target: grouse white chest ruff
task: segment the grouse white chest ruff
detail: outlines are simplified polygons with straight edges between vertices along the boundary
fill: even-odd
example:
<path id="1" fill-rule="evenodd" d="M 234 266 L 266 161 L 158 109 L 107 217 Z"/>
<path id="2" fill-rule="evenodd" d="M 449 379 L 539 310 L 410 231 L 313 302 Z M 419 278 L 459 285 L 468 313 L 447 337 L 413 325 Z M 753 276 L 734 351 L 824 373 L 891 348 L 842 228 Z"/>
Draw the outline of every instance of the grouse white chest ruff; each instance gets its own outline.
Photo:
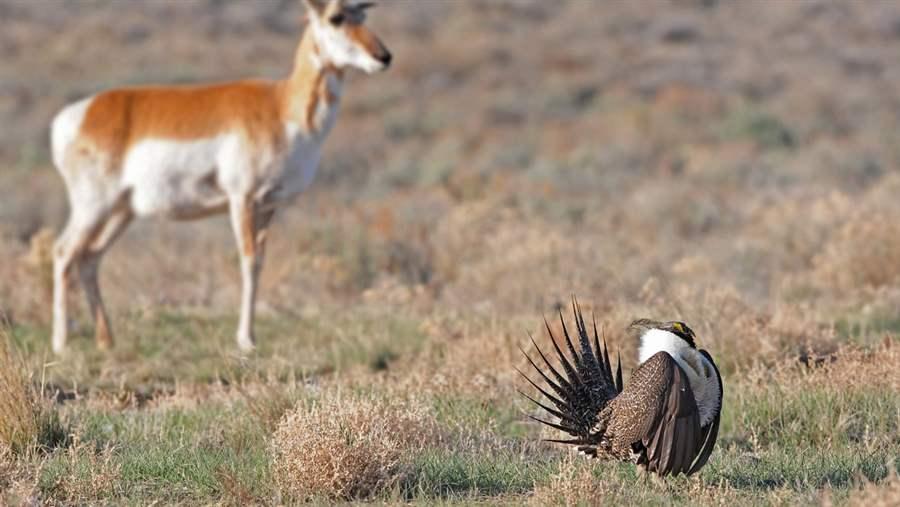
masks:
<path id="1" fill-rule="evenodd" d="M 722 394 L 719 390 L 719 381 L 715 366 L 698 351 L 677 335 L 665 330 L 654 328 L 645 332 L 640 338 L 639 360 L 641 365 L 658 352 L 664 352 L 670 355 L 687 376 L 699 411 L 701 425 L 706 425 L 717 415 L 720 408 Z"/>
<path id="2" fill-rule="evenodd" d="M 592 346 L 580 309 L 573 303 L 580 352 L 576 348 L 560 315 L 568 355 L 563 352 L 547 325 L 560 367 L 554 367 L 535 342 L 535 348 L 548 373 L 526 354 L 527 360 L 543 379 L 549 391 L 522 374 L 553 406 L 548 406 L 526 395 L 533 402 L 559 420 L 555 423 L 530 416 L 537 421 L 570 434 L 572 439 L 550 441 L 572 445 L 589 456 L 630 461 L 660 476 L 697 473 L 707 462 L 716 442 L 722 404 L 722 382 L 717 368 L 708 352 L 695 349 L 693 331 L 681 322 L 657 322 L 644 319 L 633 322 L 631 327 L 641 331 L 640 363 L 627 386 L 623 383 L 620 362 L 614 377 L 605 342 L 602 350 L 595 323 Z"/>
<path id="3" fill-rule="evenodd" d="M 64 349 L 67 335 L 66 291 L 72 269 L 78 269 L 95 322 L 97 344 L 111 346 L 112 338 L 97 279 L 100 258 L 132 219 L 147 216 L 192 219 L 229 211 L 241 259 L 242 295 L 237 340 L 243 351 L 255 346 L 252 331 L 256 292 L 268 228 L 277 207 L 307 189 L 315 177 L 325 139 L 335 124 L 346 71 L 355 68 L 371 73 L 388 68 L 392 56 L 377 37 L 364 25 L 365 11 L 371 4 L 337 0 L 303 0 L 308 10 L 308 24 L 295 54 L 293 72 L 280 81 L 252 80 L 190 86 L 154 86 L 123 88 L 103 92 L 65 107 L 52 122 L 51 139 L 54 162 L 66 184 L 72 210 L 68 224 L 54 248 L 54 305 L 53 348 L 58 352 Z"/>

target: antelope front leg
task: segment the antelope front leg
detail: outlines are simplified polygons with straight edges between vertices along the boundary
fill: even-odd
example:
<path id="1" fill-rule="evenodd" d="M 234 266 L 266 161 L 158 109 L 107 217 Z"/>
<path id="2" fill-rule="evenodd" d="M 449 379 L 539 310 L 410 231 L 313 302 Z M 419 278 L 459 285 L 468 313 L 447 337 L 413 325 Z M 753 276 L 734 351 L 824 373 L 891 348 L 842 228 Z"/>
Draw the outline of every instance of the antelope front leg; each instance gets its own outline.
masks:
<path id="1" fill-rule="evenodd" d="M 236 237 L 239 250 L 242 280 L 242 292 L 240 318 L 237 333 L 237 340 L 239 348 L 244 351 L 251 351 L 255 345 L 253 330 L 255 307 L 255 301 L 259 276 L 263 264 L 265 242 L 267 229 L 275 210 L 257 210 L 253 198 L 240 198 L 232 201 L 230 207 L 232 223 Z"/>

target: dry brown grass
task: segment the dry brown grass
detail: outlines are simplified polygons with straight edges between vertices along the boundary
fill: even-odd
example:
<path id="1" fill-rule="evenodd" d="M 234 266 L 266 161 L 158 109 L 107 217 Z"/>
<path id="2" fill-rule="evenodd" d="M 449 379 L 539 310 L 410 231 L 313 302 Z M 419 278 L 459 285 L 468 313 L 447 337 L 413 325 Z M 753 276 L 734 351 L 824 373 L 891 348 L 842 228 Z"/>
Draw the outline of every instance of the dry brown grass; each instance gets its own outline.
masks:
<path id="1" fill-rule="evenodd" d="M 890 507 L 900 505 L 900 478 L 895 471 L 886 479 L 878 483 L 867 481 L 857 489 L 851 492 L 848 505 L 852 507 Z M 830 503 L 827 498 L 824 503 Z"/>
<path id="2" fill-rule="evenodd" d="M 820 498 L 815 495 L 798 496 L 785 486 L 772 487 L 763 491 L 748 492 L 725 482 L 713 485 L 695 477 L 663 481 L 647 475 L 639 475 L 633 478 L 611 477 L 613 470 L 601 471 L 602 466 L 583 458 L 573 456 L 560 462 L 558 471 L 546 483 L 535 488 L 534 493 L 529 499 L 532 505 L 586 506 L 605 504 L 610 505 L 678 505 L 704 506 L 742 505 L 812 505 L 816 503 L 827 503 L 828 498 Z"/>
<path id="3" fill-rule="evenodd" d="M 37 486 L 38 471 L 26 464 L 29 460 L 53 451 L 68 442 L 69 435 L 61 420 L 56 406 L 42 397 L 42 387 L 35 384 L 26 364 L 17 353 L 5 329 L 0 326 L 0 504 L 5 500 L 4 494 L 7 490 L 12 498 L 25 499 L 32 497 Z"/>
<path id="4" fill-rule="evenodd" d="M 560 461 L 557 472 L 551 477 L 547 483 L 536 488 L 531 500 L 534 505 L 563 505 L 567 506 L 584 505 L 595 505 L 603 501 L 610 488 L 595 478 L 590 462 L 582 456 L 572 455 Z"/>
<path id="5" fill-rule="evenodd" d="M 93 445 L 79 442 L 75 442 L 58 456 L 55 465 L 58 469 L 50 483 L 43 485 L 42 489 L 52 498 L 64 504 L 89 504 L 101 501 L 112 496 L 121 483 L 120 474 L 120 465 L 115 460 L 113 449 L 109 448 L 97 450 Z"/>
<path id="6" fill-rule="evenodd" d="M 733 436 L 758 444 L 770 445 L 775 442 L 822 448 L 842 448 L 849 445 L 859 445 L 871 453 L 877 450 L 897 448 L 900 428 L 900 413 L 896 410 L 900 388 L 900 350 L 889 343 L 865 351 L 854 347 L 844 347 L 830 354 L 805 356 L 799 360 L 791 358 L 772 364 L 761 364 L 737 373 L 736 380 L 727 391 L 727 405 L 734 418 Z"/>
<path id="7" fill-rule="evenodd" d="M 420 449 L 434 439 L 435 431 L 432 420 L 422 407 L 410 406 L 398 401 L 385 401 L 365 396 L 331 395 L 317 401 L 300 404 L 284 418 L 275 431 L 272 442 L 274 456 L 272 468 L 274 479 L 283 494 L 296 500 L 319 498 L 331 500 L 348 500 L 369 498 L 393 486 L 404 475 L 404 460 L 412 451 Z"/>
<path id="8" fill-rule="evenodd" d="M 895 213 L 883 212 L 856 217 L 849 221 L 830 238 L 823 251 L 815 260 L 816 276 L 820 281 L 831 284 L 836 290 L 847 291 L 895 286 L 900 280 L 900 224 Z"/>
<path id="9" fill-rule="evenodd" d="M 8 488 L 13 472 L 16 468 L 16 459 L 11 448 L 4 443 L 0 443 L 0 490 L 5 490 Z"/>
<path id="10" fill-rule="evenodd" d="M 290 386 L 268 383 L 260 383 L 255 385 L 246 385 L 239 388 L 250 413 L 267 432 L 273 431 L 282 419 L 284 415 L 296 405 L 298 396 L 295 392 L 297 388 L 295 383 Z"/>
<path id="11" fill-rule="evenodd" d="M 0 329 L 0 447 L 4 446 L 16 452 L 24 452 L 36 444 L 41 430 L 40 425 L 42 409 L 41 401 L 24 364 L 13 348 L 10 338 L 4 330 Z"/>
<path id="12" fill-rule="evenodd" d="M 743 383 L 749 386 L 770 385 L 787 385 L 804 390 L 816 388 L 837 392 L 854 390 L 863 391 L 880 389 L 900 391 L 900 347 L 887 340 L 880 345 L 869 349 L 847 346 L 828 354 L 788 358 L 773 364 L 759 364 L 738 373 Z"/>
<path id="13" fill-rule="evenodd" d="M 0 443 L 0 505 L 24 505 L 29 504 L 33 505 L 38 503 L 39 495 L 37 485 L 37 475 L 34 469 L 30 467 L 7 447 Z"/>

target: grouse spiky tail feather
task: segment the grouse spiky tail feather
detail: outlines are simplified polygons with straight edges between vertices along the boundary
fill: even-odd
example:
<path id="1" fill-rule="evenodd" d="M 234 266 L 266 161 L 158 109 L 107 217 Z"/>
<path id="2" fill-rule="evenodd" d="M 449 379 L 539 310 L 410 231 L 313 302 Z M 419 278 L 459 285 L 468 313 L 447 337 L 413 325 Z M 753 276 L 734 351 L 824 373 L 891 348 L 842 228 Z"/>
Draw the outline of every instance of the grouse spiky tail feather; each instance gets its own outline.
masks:
<path id="1" fill-rule="evenodd" d="M 619 357 L 615 377 L 613 377 L 611 363 L 605 339 L 601 350 L 596 321 L 593 322 L 593 347 L 578 302 L 573 298 L 572 306 L 577 329 L 580 352 L 576 350 L 560 310 L 559 317 L 570 358 L 562 351 L 546 319 L 545 324 L 564 373 L 559 372 L 551 363 L 531 336 L 531 341 L 542 361 L 549 371 L 550 376 L 523 350 L 523 354 L 551 389 L 551 393 L 539 386 L 521 371 L 518 372 L 556 408 L 550 407 L 519 391 L 525 397 L 558 419 L 558 424 L 528 415 L 531 419 L 573 435 L 576 438 L 565 440 L 548 439 L 547 441 L 580 446 L 595 444 L 592 432 L 597 422 L 597 416 L 623 389 L 621 362 Z M 589 453 L 589 448 L 579 448 Z"/>

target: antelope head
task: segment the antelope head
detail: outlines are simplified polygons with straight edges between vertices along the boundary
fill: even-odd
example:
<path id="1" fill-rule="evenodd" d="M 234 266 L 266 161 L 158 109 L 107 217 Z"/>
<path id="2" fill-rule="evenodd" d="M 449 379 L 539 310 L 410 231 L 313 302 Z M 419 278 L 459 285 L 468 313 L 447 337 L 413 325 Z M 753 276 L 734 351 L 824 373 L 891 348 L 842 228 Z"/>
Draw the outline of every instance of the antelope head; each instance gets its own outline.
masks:
<path id="1" fill-rule="evenodd" d="M 322 65 L 331 66 L 340 69 L 351 67 L 370 73 L 385 70 L 390 64 L 392 55 L 377 36 L 365 26 L 366 10 L 374 6 L 372 2 L 356 2 L 349 0 L 303 0 L 308 10 L 309 26 L 317 46 Z"/>

